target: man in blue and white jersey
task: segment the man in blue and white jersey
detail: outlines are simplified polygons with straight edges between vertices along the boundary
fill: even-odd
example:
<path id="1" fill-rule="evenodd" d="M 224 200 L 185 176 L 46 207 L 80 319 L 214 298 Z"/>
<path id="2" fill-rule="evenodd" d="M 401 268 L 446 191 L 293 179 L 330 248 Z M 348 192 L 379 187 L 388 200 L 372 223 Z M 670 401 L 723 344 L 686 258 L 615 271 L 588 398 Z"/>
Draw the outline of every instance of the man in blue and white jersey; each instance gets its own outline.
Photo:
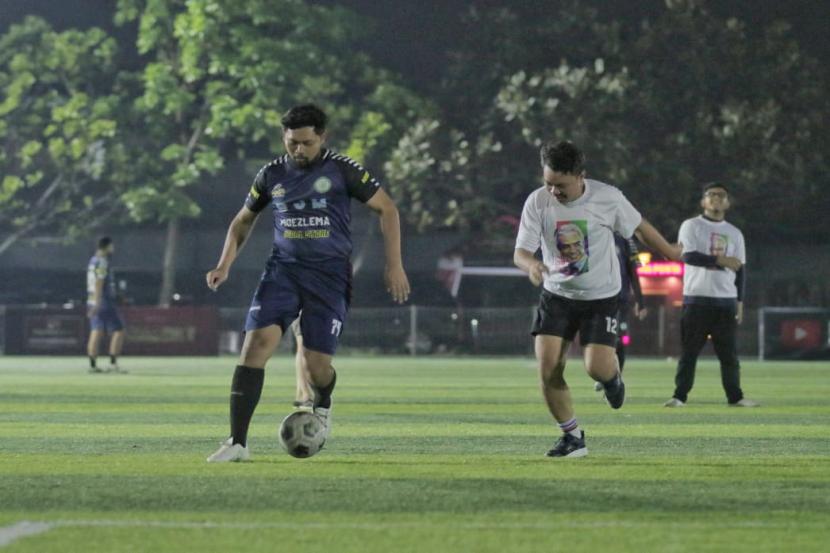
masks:
<path id="1" fill-rule="evenodd" d="M 119 367 L 118 360 L 123 344 L 125 334 L 123 322 L 117 310 L 116 290 L 114 274 L 110 262 L 114 249 L 114 244 L 111 238 L 105 236 L 98 240 L 96 252 L 90 259 L 87 268 L 87 306 L 91 329 L 87 346 L 90 367 L 89 371 L 93 373 L 106 372 L 97 366 L 97 359 L 100 340 L 106 334 L 110 335 L 109 355 L 110 359 L 109 372 L 126 372 Z"/>

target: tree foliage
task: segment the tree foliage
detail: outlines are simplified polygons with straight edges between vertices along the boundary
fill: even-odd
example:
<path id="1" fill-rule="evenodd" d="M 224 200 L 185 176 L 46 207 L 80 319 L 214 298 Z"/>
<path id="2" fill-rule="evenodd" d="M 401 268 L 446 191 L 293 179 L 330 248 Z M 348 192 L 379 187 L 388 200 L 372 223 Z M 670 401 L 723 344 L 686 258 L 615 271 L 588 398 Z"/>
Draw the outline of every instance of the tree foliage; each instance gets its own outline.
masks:
<path id="1" fill-rule="evenodd" d="M 116 88 L 116 42 L 99 29 L 56 32 L 43 19 L 28 17 L 22 23 L 12 26 L 0 40 L 0 88 L 3 100 L 0 104 L 0 163 L 0 254 L 18 240 L 43 232 L 56 237 L 70 238 L 84 233 L 119 209 L 118 194 L 123 181 L 126 154 L 117 137 L 121 98 Z"/>
<path id="2" fill-rule="evenodd" d="M 536 149 L 543 139 L 572 139 L 586 151 L 590 176 L 616 184 L 653 220 L 671 236 L 681 220 L 696 212 L 701 182 L 718 178 L 729 184 L 739 207 L 732 218 L 752 233 L 803 232 L 799 214 L 816 215 L 802 220 L 814 229 L 821 208 L 830 198 L 825 182 L 830 152 L 826 122 L 830 117 L 827 70 L 800 50 L 789 27 L 780 22 L 758 32 L 738 20 L 713 17 L 702 0 L 670 0 L 657 16 L 627 27 L 619 22 L 601 20 L 591 6 L 573 1 L 519 29 L 509 9 L 472 12 L 467 23 L 478 32 L 462 33 L 466 37 L 440 93 L 442 106 L 453 106 L 444 115 L 413 128 L 401 141 L 389 165 L 401 176 L 394 184 L 405 191 L 409 219 L 424 229 L 445 227 L 491 231 L 499 209 L 519 213 L 523 199 L 540 181 Z M 453 202 L 455 197 L 423 198 L 455 187 L 456 179 L 475 189 L 477 195 L 499 202 L 485 211 L 475 202 Z M 474 181 L 465 166 L 464 148 L 487 153 L 473 165 L 502 168 L 502 174 L 481 170 Z M 481 141 L 499 143 L 499 149 L 476 148 Z M 786 189 L 786 203 L 769 191 Z M 476 109 L 462 111 L 460 105 L 467 101 Z M 822 232 L 830 235 L 830 225 L 824 223 Z M 762 209 L 766 217 L 754 217 Z"/>
<path id="3" fill-rule="evenodd" d="M 159 153 L 154 160 L 170 174 L 166 182 L 152 181 L 128 195 L 128 205 L 137 220 L 198 215 L 198 204 L 185 190 L 221 168 L 230 152 L 224 148 L 230 143 L 249 151 L 258 147 L 274 152 L 282 151 L 280 118 L 283 111 L 296 103 L 316 102 L 328 110 L 335 125 L 333 140 L 362 158 L 371 155 L 394 129 L 400 134 L 423 103 L 399 84 L 386 72 L 374 69 L 367 56 L 353 50 L 366 24 L 346 9 L 312 5 L 298 0 L 118 0 L 117 22 L 139 21 L 138 51 L 150 59 L 143 71 L 143 93 L 137 104 Z"/>
<path id="4" fill-rule="evenodd" d="M 144 174 L 152 177 L 123 196 L 132 216 L 137 220 L 168 221 L 168 238 L 161 303 L 172 291 L 175 252 L 175 225 L 180 218 L 199 215 L 197 193 L 209 175 L 215 174 L 234 153 L 234 146 L 248 155 L 253 151 L 282 152 L 280 114 L 293 104 L 316 102 L 329 112 L 333 122 L 333 141 L 357 157 L 366 159 L 396 143 L 390 136 L 403 130 L 423 103 L 383 71 L 374 69 L 368 57 L 354 49 L 367 25 L 348 10 L 311 4 L 298 0 L 118 0 L 117 22 L 138 21 L 137 50 L 149 60 L 143 71 L 143 90 L 137 104 L 147 136 Z"/>

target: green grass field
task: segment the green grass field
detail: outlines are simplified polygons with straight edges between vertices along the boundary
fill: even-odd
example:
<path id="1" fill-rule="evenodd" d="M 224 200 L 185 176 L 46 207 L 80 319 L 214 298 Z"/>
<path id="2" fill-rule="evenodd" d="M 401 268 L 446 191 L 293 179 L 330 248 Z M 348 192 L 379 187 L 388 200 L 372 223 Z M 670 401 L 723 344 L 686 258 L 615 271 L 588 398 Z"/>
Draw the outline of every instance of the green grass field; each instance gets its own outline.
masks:
<path id="1" fill-rule="evenodd" d="M 794 552 L 827 551 L 830 525 L 830 363 L 744 363 L 743 380 L 746 395 L 763 403 L 759 409 L 727 408 L 714 362 L 701 362 L 690 405 L 673 411 L 660 406 L 672 392 L 673 366 L 666 361 L 630 360 L 627 369 L 628 400 L 622 411 L 613 411 L 600 400 L 576 359 L 567 370 L 579 419 L 586 432 L 590 455 L 583 459 L 548 459 L 542 455 L 558 435 L 541 401 L 532 359 L 339 358 L 333 432 L 326 449 L 314 458 L 298 461 L 280 451 L 276 428 L 289 409 L 294 388 L 290 358 L 273 359 L 250 435 L 253 463 L 209 465 L 204 460 L 227 434 L 227 401 L 233 358 L 124 358 L 129 375 L 88 375 L 82 358 L 24 358 L 0 357 L 0 551 L 7 552 L 180 552 L 184 551 L 479 552 L 567 551 L 572 552 Z"/>

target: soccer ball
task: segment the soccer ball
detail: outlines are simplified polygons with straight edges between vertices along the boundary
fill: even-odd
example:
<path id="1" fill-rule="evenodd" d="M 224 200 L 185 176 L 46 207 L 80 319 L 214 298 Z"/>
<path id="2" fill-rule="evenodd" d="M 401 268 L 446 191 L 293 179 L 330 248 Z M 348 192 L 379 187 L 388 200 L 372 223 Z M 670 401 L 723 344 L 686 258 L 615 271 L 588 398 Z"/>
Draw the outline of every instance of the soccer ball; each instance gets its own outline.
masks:
<path id="1" fill-rule="evenodd" d="M 324 424 L 319 417 L 308 411 L 295 411 L 286 417 L 282 422 L 279 429 L 279 439 L 280 443 L 287 453 L 297 458 L 307 458 L 316 454 L 323 446 L 326 440 L 326 430 Z"/>

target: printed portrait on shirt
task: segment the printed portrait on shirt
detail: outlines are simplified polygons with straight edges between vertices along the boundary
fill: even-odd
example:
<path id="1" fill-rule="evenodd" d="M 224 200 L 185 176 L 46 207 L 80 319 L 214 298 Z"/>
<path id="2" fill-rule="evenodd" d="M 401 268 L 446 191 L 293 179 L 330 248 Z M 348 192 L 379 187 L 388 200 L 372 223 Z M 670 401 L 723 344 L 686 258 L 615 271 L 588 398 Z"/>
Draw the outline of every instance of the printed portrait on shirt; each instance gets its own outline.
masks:
<path id="1" fill-rule="evenodd" d="M 584 273 L 589 270 L 588 262 L 589 246 L 588 242 L 587 221 L 583 220 L 575 221 L 558 221 L 554 235 L 558 256 L 556 267 L 560 273 L 567 275 L 576 275 Z"/>
<path id="2" fill-rule="evenodd" d="M 727 235 L 715 233 L 714 232 L 710 234 L 709 243 L 709 253 L 714 256 L 723 255 L 727 255 L 727 252 L 729 240 Z M 714 270 L 723 270 L 723 267 L 707 267 L 707 269 Z"/>
<path id="3" fill-rule="evenodd" d="M 710 233 L 710 255 L 727 255 L 728 239 L 727 235 L 715 233 Z"/>

